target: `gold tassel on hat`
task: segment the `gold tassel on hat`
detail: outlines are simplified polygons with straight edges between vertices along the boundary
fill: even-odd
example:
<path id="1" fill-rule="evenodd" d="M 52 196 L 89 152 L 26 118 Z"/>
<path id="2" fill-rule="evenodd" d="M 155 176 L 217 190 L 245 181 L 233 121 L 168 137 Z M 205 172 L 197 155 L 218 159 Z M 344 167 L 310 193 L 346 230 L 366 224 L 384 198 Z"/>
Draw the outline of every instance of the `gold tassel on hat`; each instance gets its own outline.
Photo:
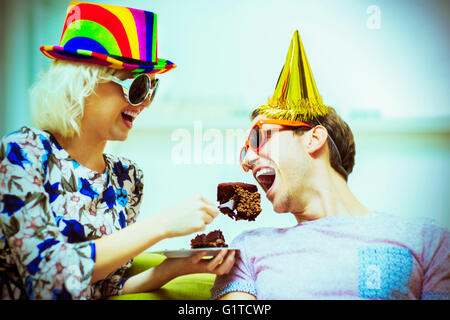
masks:
<path id="1" fill-rule="evenodd" d="M 319 116 L 324 116 L 329 113 L 330 109 L 322 103 L 322 98 L 317 89 L 307 58 L 298 30 L 295 30 L 288 52 L 285 63 L 278 79 L 275 91 L 272 97 L 268 99 L 268 105 L 262 105 L 259 109 L 259 113 L 273 119 L 287 119 L 297 121 L 307 121 Z"/>

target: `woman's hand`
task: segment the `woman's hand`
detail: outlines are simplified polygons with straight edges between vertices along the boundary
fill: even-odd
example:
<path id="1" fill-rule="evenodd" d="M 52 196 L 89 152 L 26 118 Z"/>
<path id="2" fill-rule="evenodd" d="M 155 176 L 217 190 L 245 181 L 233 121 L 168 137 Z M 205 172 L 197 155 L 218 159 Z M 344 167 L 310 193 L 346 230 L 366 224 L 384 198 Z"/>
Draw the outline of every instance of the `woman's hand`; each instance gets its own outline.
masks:
<path id="1" fill-rule="evenodd" d="M 215 217 L 219 214 L 219 212 L 215 204 L 211 202 L 199 195 L 196 195 L 179 202 L 156 216 L 164 229 L 166 237 L 172 237 L 181 236 L 204 230 L 206 225 L 212 222 Z"/>
<path id="2" fill-rule="evenodd" d="M 159 214 L 151 216 L 142 221 L 131 224 L 121 230 L 95 240 L 96 252 L 96 264 L 91 281 L 93 283 L 104 278 L 109 274 L 137 255 L 161 240 L 167 238 L 185 235 L 199 231 L 204 230 L 206 225 L 212 222 L 219 212 L 214 203 L 211 202 L 200 196 L 193 196 L 176 204 Z"/>
<path id="3" fill-rule="evenodd" d="M 229 273 L 235 262 L 235 250 L 222 249 L 213 259 L 201 259 L 206 255 L 206 251 L 201 251 L 192 257 L 184 258 L 179 258 L 165 259 L 161 265 L 169 275 L 168 278 L 174 278 L 183 275 L 195 273 L 210 273 L 218 275 L 223 275 Z"/>
<path id="4" fill-rule="evenodd" d="M 125 283 L 123 289 L 123 294 L 127 294 L 152 291 L 159 288 L 178 276 L 195 273 L 210 273 L 218 275 L 228 274 L 235 262 L 235 250 L 231 250 L 223 249 L 214 258 L 207 260 L 202 258 L 206 255 L 206 251 L 202 251 L 191 257 L 185 258 L 178 258 L 166 259 L 160 264 L 156 266 L 129 278 Z"/>

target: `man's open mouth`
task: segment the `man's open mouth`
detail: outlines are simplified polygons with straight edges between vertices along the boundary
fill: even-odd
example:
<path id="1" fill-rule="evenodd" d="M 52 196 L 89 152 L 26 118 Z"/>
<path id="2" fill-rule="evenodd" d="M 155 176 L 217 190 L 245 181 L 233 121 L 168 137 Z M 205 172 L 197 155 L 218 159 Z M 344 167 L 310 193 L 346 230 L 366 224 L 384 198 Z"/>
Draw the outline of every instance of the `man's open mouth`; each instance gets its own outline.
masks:
<path id="1" fill-rule="evenodd" d="M 254 171 L 253 174 L 258 183 L 260 184 L 263 189 L 266 193 L 271 188 L 275 181 L 276 177 L 276 172 L 273 168 L 269 167 L 261 167 Z"/>

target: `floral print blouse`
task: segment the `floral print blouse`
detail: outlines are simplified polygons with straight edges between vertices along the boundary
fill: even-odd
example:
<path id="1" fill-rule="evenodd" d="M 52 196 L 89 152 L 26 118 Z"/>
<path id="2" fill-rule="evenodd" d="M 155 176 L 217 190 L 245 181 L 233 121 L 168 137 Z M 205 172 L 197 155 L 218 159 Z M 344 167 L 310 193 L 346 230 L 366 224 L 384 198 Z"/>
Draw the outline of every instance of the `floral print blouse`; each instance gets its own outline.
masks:
<path id="1" fill-rule="evenodd" d="M 89 286 L 95 264 L 95 239 L 113 233 L 135 222 L 141 202 L 143 190 L 143 172 L 130 160 L 105 154 L 106 169 L 104 173 L 95 172 L 78 163 L 61 147 L 53 136 L 48 132 L 25 126 L 2 139 L 0 148 L 0 299 L 96 299 L 120 294 L 125 280 L 124 273 L 132 265 L 130 261 L 104 279 Z"/>

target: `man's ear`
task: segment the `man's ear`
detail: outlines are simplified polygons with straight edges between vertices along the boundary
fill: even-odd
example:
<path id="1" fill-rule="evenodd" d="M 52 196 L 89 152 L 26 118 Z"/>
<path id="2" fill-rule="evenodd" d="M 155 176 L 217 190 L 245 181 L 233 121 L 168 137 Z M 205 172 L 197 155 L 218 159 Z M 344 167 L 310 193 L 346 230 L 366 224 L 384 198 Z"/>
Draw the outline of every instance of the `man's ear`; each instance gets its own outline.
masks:
<path id="1" fill-rule="evenodd" d="M 312 155 L 322 150 L 327 141 L 328 133 L 326 128 L 320 125 L 318 125 L 311 129 L 308 133 L 308 135 L 306 149 L 309 154 Z"/>

